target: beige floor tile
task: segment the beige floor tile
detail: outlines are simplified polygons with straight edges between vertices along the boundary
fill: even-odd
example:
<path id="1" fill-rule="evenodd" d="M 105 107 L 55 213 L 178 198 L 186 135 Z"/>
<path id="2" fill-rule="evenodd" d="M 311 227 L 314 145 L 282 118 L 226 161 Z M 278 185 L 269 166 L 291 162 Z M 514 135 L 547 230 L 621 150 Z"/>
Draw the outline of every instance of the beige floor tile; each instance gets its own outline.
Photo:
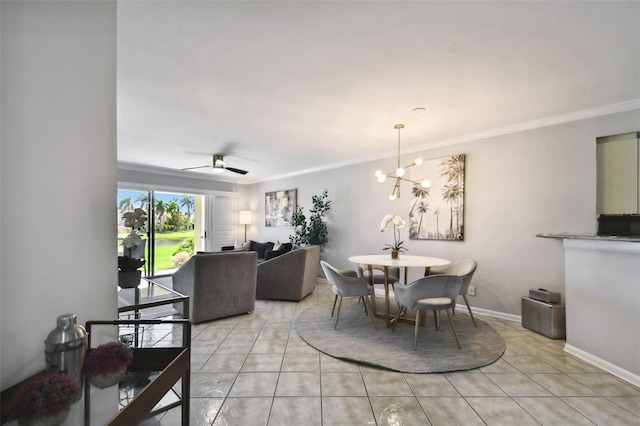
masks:
<path id="1" fill-rule="evenodd" d="M 409 397 L 393 396 L 387 397 L 374 397 L 370 398 L 377 424 L 382 425 L 422 425 L 429 424 L 427 417 L 417 399 L 413 396 Z"/>
<path id="2" fill-rule="evenodd" d="M 455 373 L 446 373 L 445 375 L 447 378 L 461 395 L 466 397 L 469 396 L 506 396 L 503 391 L 483 374 L 476 374 L 464 372 L 459 372 Z"/>
<path id="3" fill-rule="evenodd" d="M 360 373 L 329 373 L 321 372 L 321 382 L 322 396 L 367 396 L 363 380 Z"/>
<path id="4" fill-rule="evenodd" d="M 604 397 L 563 397 L 561 399 L 595 423 L 601 425 L 640 425 L 640 418 L 618 405 Z"/>
<path id="5" fill-rule="evenodd" d="M 493 363 L 478 369 L 483 373 L 519 373 L 520 371 L 503 359 L 501 358 Z"/>
<path id="6" fill-rule="evenodd" d="M 275 395 L 280 396 L 292 397 L 299 396 L 321 396 L 320 383 L 320 376 L 319 372 L 280 372 Z"/>
<path id="7" fill-rule="evenodd" d="M 555 425 L 559 426 L 572 425 L 593 425 L 593 423 L 559 398 L 551 397 L 517 397 L 513 399 L 524 409 L 539 422 L 544 425 Z"/>
<path id="8" fill-rule="evenodd" d="M 226 355 L 214 354 L 209 359 L 201 368 L 200 372 L 210 373 L 213 372 L 239 372 L 246 358 L 246 355 Z"/>
<path id="9" fill-rule="evenodd" d="M 501 359 L 509 363 L 523 373 L 559 373 L 560 371 L 549 364 L 543 361 L 538 357 L 526 355 L 527 356 L 510 356 L 504 355 Z"/>
<path id="10" fill-rule="evenodd" d="M 200 397 L 207 398 L 213 398 L 226 397 L 234 382 L 237 376 L 237 373 L 199 373 L 191 377 L 191 391 L 190 393 L 192 398 Z"/>
<path id="11" fill-rule="evenodd" d="M 403 374 L 399 372 L 393 372 L 385 371 L 375 372 L 369 371 L 362 373 L 367 393 L 370 396 L 413 396 L 411 389 L 405 380 Z"/>
<path id="12" fill-rule="evenodd" d="M 191 368 L 191 373 L 197 373 L 204 364 L 211 356 L 210 352 L 209 354 L 191 354 L 191 358 L 190 362 Z"/>
<path id="13" fill-rule="evenodd" d="M 518 396 L 554 396 L 537 383 L 521 372 L 515 374 L 486 374 L 486 376 L 498 386 L 504 392 L 509 396 L 513 397 Z"/>
<path id="14" fill-rule="evenodd" d="M 321 371 L 326 372 L 359 372 L 359 364 L 353 362 L 347 361 L 332 357 L 326 354 L 320 353 L 320 363 Z"/>
<path id="15" fill-rule="evenodd" d="M 520 426 L 531 425 L 540 425 L 537 421 L 511 398 L 505 397 L 471 397 L 466 399 L 467 403 L 474 409 L 486 424 L 491 425 L 500 425 L 509 426 L 516 425 Z"/>
<path id="16" fill-rule="evenodd" d="M 290 426 L 299 425 L 318 426 L 322 425 L 321 416 L 321 397 L 280 397 L 276 396 L 273 401 L 270 415 L 268 425 L 277 426 L 289 425 Z"/>
<path id="17" fill-rule="evenodd" d="M 258 373 L 239 373 L 237 378 L 229 392 L 229 397 L 273 397 L 275 393 L 275 390 L 278 378 L 278 373 L 274 372 L 260 372 Z"/>
<path id="18" fill-rule="evenodd" d="M 241 340 L 233 340 L 228 338 L 223 342 L 222 342 L 215 352 L 217 354 L 230 354 L 247 355 L 253 347 L 253 341 Z"/>
<path id="19" fill-rule="evenodd" d="M 217 349 L 222 342 L 222 340 L 201 340 L 197 341 L 192 341 L 191 348 L 191 354 L 197 354 L 210 355 L 217 350 Z"/>
<path id="20" fill-rule="evenodd" d="M 550 392 L 556 396 L 597 396 L 597 394 L 593 391 L 576 380 L 564 374 L 529 374 L 530 377 Z"/>
<path id="21" fill-rule="evenodd" d="M 640 396 L 640 390 L 617 379 L 608 374 L 602 373 L 596 373 L 592 374 L 586 373 L 582 373 L 578 374 L 568 374 L 568 375 L 591 389 L 600 395 L 605 396 Z"/>
<path id="22" fill-rule="evenodd" d="M 417 396 L 460 396 L 459 392 L 455 388 L 443 374 L 414 374 L 404 373 L 405 379 L 411 388 L 414 395 Z"/>
<path id="23" fill-rule="evenodd" d="M 462 397 L 418 397 L 418 400 L 433 425 L 454 426 L 463 426 L 486 425 L 475 411 L 471 407 Z"/>
<path id="24" fill-rule="evenodd" d="M 282 366 L 282 371 L 320 371 L 320 358 L 319 353 L 311 354 L 288 353 L 285 354 Z"/>
<path id="25" fill-rule="evenodd" d="M 211 425 L 224 402 L 224 398 L 191 398 L 190 403 L 190 413 L 189 426 L 207 426 Z M 181 412 L 180 408 L 174 408 L 166 413 L 158 424 L 161 426 L 175 426 L 181 424 Z"/>
<path id="26" fill-rule="evenodd" d="M 322 397 L 322 417 L 324 426 L 368 426 L 376 424 L 369 399 L 366 397 Z"/>
<path id="27" fill-rule="evenodd" d="M 267 425 L 272 403 L 272 398 L 227 398 L 219 411 L 213 424 L 215 426 L 242 425 L 250 425 L 252 426 Z"/>
<path id="28" fill-rule="evenodd" d="M 550 356 L 544 355 L 539 357 L 545 362 L 551 365 L 563 373 L 600 373 L 601 371 L 569 355 L 562 355 Z"/>
<path id="29" fill-rule="evenodd" d="M 609 397 L 608 399 L 620 406 L 624 408 L 628 411 L 640 417 L 640 397 Z"/>
<path id="30" fill-rule="evenodd" d="M 281 338 L 276 340 L 260 339 L 256 341 L 251 349 L 251 353 L 279 353 L 283 354 L 285 351 L 287 343 L 287 338 Z"/>
<path id="31" fill-rule="evenodd" d="M 284 354 L 275 354 L 249 353 L 241 370 L 243 372 L 275 372 L 280 371 Z"/>

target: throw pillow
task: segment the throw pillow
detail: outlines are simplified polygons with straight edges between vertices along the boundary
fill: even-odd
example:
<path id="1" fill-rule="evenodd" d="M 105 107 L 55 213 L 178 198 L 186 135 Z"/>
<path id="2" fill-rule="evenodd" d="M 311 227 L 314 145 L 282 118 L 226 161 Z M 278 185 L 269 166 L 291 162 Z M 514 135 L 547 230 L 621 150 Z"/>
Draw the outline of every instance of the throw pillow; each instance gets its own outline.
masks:
<path id="1" fill-rule="evenodd" d="M 249 250 L 251 243 L 250 241 L 242 243 L 238 243 L 234 246 L 236 250 L 247 251 Z"/>
<path id="2" fill-rule="evenodd" d="M 274 244 L 273 250 L 278 251 L 282 249 L 283 247 L 282 243 L 281 243 L 278 241 L 276 241 L 275 246 Z"/>

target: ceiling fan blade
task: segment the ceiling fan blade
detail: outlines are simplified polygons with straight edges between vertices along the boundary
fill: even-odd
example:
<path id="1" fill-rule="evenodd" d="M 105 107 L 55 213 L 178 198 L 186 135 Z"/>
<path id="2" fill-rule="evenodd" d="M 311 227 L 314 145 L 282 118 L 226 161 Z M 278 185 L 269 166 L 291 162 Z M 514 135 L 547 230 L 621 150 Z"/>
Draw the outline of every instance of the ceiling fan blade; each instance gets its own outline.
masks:
<path id="1" fill-rule="evenodd" d="M 225 167 L 225 170 L 228 170 L 232 172 L 244 175 L 248 173 L 248 171 L 235 168 L 229 167 Z"/>
<path id="2" fill-rule="evenodd" d="M 203 166 L 192 167 L 184 168 L 180 169 L 183 171 L 196 169 L 205 168 L 210 168 L 213 166 L 209 165 L 207 165 Z"/>

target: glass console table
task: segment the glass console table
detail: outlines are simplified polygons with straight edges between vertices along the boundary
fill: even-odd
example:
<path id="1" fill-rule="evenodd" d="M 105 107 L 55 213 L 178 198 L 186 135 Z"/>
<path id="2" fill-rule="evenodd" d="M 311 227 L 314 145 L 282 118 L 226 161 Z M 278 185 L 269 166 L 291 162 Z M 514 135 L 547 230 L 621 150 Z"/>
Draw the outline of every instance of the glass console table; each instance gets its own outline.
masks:
<path id="1" fill-rule="evenodd" d="M 181 346 L 167 347 L 132 347 L 134 357 L 125 377 L 116 388 L 98 389 L 91 385 L 88 376 L 84 380 L 84 426 L 96 425 L 127 426 L 138 424 L 147 418 L 177 407 L 181 407 L 181 425 L 189 426 L 191 322 L 187 319 L 157 319 L 155 320 L 136 320 L 90 321 L 86 323 L 88 338 L 88 351 L 93 350 L 91 339 L 92 335 L 100 336 L 96 326 L 129 327 L 171 327 L 173 331 L 182 335 Z M 181 382 L 181 392 L 177 391 L 176 383 Z"/>
<path id="2" fill-rule="evenodd" d="M 189 319 L 189 297 L 173 290 L 158 283 L 152 278 L 143 277 L 140 285 L 135 288 L 118 288 L 118 313 L 133 312 L 134 318 L 139 319 L 143 318 L 142 310 L 146 309 L 159 307 L 165 305 L 171 305 L 175 303 L 182 303 L 183 307 L 183 318 Z M 153 318 L 175 314 L 175 310 L 156 311 L 146 316 Z"/>

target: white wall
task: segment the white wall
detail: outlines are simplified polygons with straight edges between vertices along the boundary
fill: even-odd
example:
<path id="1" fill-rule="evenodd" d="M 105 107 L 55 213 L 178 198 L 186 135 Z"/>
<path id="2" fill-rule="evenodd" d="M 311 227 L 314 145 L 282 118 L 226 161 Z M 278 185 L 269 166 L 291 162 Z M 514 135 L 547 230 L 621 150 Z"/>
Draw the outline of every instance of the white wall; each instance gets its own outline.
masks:
<path id="1" fill-rule="evenodd" d="M 596 232 L 596 137 L 639 130 L 638 110 L 559 125 L 408 155 L 402 160 L 403 164 L 418 155 L 430 159 L 461 153 L 466 154 L 465 238 L 463 242 L 445 241 L 409 240 L 407 229 L 401 231 L 410 254 L 456 259 L 469 257 L 477 260 L 479 265 L 474 280 L 477 296 L 469 298 L 472 306 L 519 316 L 521 297 L 526 296 L 530 288 L 541 287 L 564 293 L 564 254 L 560 240 L 536 238 L 535 234 L 561 232 L 592 233 Z M 259 241 L 286 241 L 293 232 L 293 228 L 264 228 L 264 194 L 269 191 L 298 188 L 298 203 L 309 211 L 312 196 L 320 194 L 326 187 L 333 207 L 328 215 L 330 244 L 323 250 L 323 258 L 341 268 L 354 268 L 347 260 L 350 255 L 369 253 L 388 253 L 381 250 L 393 238 L 389 232 L 379 233 L 379 227 L 383 216 L 389 213 L 400 214 L 406 219 L 409 211 L 409 185 L 403 183 L 401 199 L 394 201 L 387 200 L 393 183 L 379 184 L 373 175 L 376 169 L 392 169 L 395 162 L 392 158 L 384 160 L 252 185 L 244 189 L 241 197 L 250 209 L 256 212 L 257 224 L 251 226 L 247 237 Z M 419 271 L 410 272 L 410 279 L 418 278 Z"/>
<path id="2" fill-rule="evenodd" d="M 116 2 L 6 2 L 1 2 L 1 90 L 2 138 L 0 164 L 1 248 L 0 300 L 1 386 L 3 390 L 45 367 L 44 341 L 61 314 L 76 313 L 80 324 L 92 319 L 114 319 L 116 315 L 117 267 L 114 234 L 116 223 L 115 206 L 116 198 Z"/>

